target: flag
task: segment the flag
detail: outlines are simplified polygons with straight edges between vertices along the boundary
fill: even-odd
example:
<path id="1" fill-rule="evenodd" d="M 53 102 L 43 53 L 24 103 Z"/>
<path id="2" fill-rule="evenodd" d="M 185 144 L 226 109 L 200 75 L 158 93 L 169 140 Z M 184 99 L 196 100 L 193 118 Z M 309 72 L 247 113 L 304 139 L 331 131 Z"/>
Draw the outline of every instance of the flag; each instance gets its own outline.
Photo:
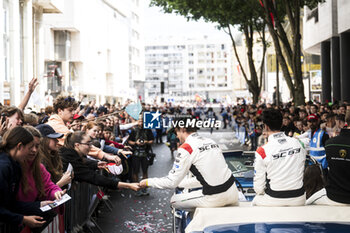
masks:
<path id="1" fill-rule="evenodd" d="M 270 15 L 273 26 L 275 27 L 274 16 L 271 11 L 270 14 Z M 262 7 L 264 7 L 264 5 L 262 1 L 263 0 L 259 0 Z"/>
<path id="2" fill-rule="evenodd" d="M 128 105 L 125 110 L 126 110 L 126 111 L 133 119 L 138 120 L 139 120 L 139 117 L 142 110 L 142 107 L 140 102 L 139 100 L 136 104 Z"/>

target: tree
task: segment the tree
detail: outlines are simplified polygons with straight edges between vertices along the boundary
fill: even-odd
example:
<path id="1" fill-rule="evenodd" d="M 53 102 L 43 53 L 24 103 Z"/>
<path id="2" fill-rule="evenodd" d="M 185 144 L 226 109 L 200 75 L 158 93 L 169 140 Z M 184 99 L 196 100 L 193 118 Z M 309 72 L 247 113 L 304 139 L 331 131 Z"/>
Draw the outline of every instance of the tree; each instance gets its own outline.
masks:
<path id="1" fill-rule="evenodd" d="M 256 0 L 172 0 L 151 0 L 151 6 L 157 6 L 162 8 L 165 13 L 175 13 L 184 16 L 189 20 L 198 20 L 202 18 L 207 22 L 218 23 L 220 29 L 223 29 L 230 37 L 233 46 L 234 52 L 242 72 L 243 76 L 247 83 L 249 90 L 253 96 L 253 102 L 257 104 L 262 86 L 262 82 L 267 44 L 265 38 L 265 28 L 266 24 L 264 18 L 263 9 L 257 5 Z M 246 44 L 250 76 L 249 80 L 238 53 L 236 43 L 231 28 L 235 26 L 244 34 Z M 256 70 L 256 64 L 254 63 L 253 48 L 255 40 L 254 37 L 254 32 L 258 32 L 259 39 L 263 46 L 262 61 L 260 65 L 260 70 Z"/>
<path id="2" fill-rule="evenodd" d="M 301 43 L 300 26 L 300 12 L 302 7 L 307 6 L 311 8 L 317 6 L 318 2 L 322 2 L 325 0 L 260 0 L 260 3 L 264 10 L 265 19 L 274 44 L 275 49 L 279 64 L 280 65 L 294 103 L 298 106 L 304 104 L 305 102 L 304 88 L 301 65 L 301 48 L 300 41 Z M 288 21 L 291 31 L 291 38 L 288 38 L 285 25 Z"/>

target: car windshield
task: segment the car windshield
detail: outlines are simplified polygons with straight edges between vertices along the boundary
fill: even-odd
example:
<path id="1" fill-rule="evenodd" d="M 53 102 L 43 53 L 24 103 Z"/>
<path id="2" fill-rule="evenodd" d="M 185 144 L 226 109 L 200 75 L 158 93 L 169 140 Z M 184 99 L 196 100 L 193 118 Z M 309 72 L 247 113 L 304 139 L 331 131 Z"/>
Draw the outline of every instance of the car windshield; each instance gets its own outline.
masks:
<path id="1" fill-rule="evenodd" d="M 248 171 L 253 170 L 253 168 L 252 166 L 244 165 L 248 162 L 246 158 L 238 157 L 225 157 L 226 163 L 227 163 L 229 168 L 235 176 L 236 175 L 241 174 Z"/>
<path id="2" fill-rule="evenodd" d="M 248 171 L 248 169 L 242 162 L 235 159 L 229 159 L 227 160 L 226 160 L 230 169 L 233 173 L 242 172 Z"/>

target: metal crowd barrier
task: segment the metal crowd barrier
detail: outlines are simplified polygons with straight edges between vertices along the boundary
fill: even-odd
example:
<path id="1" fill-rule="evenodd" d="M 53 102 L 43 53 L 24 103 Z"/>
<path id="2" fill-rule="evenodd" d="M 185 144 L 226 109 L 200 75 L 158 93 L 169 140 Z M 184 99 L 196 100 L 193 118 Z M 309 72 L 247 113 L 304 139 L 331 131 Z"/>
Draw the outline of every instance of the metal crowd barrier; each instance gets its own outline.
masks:
<path id="1" fill-rule="evenodd" d="M 72 199 L 67 203 L 65 205 L 65 228 L 66 232 L 76 232 L 80 231 L 85 224 L 89 220 L 99 201 L 99 198 L 97 198 L 97 193 L 99 192 L 99 188 L 97 186 L 89 184 L 84 182 L 84 183 L 75 182 L 72 187 L 68 192 Z"/>
<path id="2" fill-rule="evenodd" d="M 0 233 L 9 233 L 14 232 L 14 230 L 11 226 L 4 223 L 0 222 Z"/>
<path id="3" fill-rule="evenodd" d="M 100 232 L 102 232 L 101 227 L 100 229 L 96 222 L 92 217 L 93 213 L 101 200 L 105 202 L 108 201 L 104 195 L 101 189 L 97 186 L 86 183 L 74 182 L 71 188 L 67 193 L 71 196 L 71 200 L 64 204 L 64 228 L 65 232 L 70 233 L 74 233 L 82 230 L 84 225 L 89 221 L 92 221 Z M 12 233 L 17 231 L 10 225 L 0 222 L 0 233 Z M 46 228 L 43 232 L 56 233 L 61 233 L 58 229 L 60 227 L 55 227 L 56 231 L 50 224 L 47 230 Z M 30 232 L 30 228 L 25 228 L 20 232 L 23 233 Z M 111 207 L 111 203 L 105 203 L 110 210 Z M 53 224 L 57 224 L 58 218 L 58 216 L 56 220 Z"/>

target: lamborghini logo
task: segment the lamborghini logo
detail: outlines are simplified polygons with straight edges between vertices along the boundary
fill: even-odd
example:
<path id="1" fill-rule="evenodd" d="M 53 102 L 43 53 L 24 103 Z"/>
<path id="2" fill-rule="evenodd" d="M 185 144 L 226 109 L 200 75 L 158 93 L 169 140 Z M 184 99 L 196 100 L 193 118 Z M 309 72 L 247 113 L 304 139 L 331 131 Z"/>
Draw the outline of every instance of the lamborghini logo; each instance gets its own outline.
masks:
<path id="1" fill-rule="evenodd" d="M 339 154 L 341 158 L 345 158 L 347 154 L 347 151 L 343 149 L 341 149 L 340 151 L 339 149 Z"/>

